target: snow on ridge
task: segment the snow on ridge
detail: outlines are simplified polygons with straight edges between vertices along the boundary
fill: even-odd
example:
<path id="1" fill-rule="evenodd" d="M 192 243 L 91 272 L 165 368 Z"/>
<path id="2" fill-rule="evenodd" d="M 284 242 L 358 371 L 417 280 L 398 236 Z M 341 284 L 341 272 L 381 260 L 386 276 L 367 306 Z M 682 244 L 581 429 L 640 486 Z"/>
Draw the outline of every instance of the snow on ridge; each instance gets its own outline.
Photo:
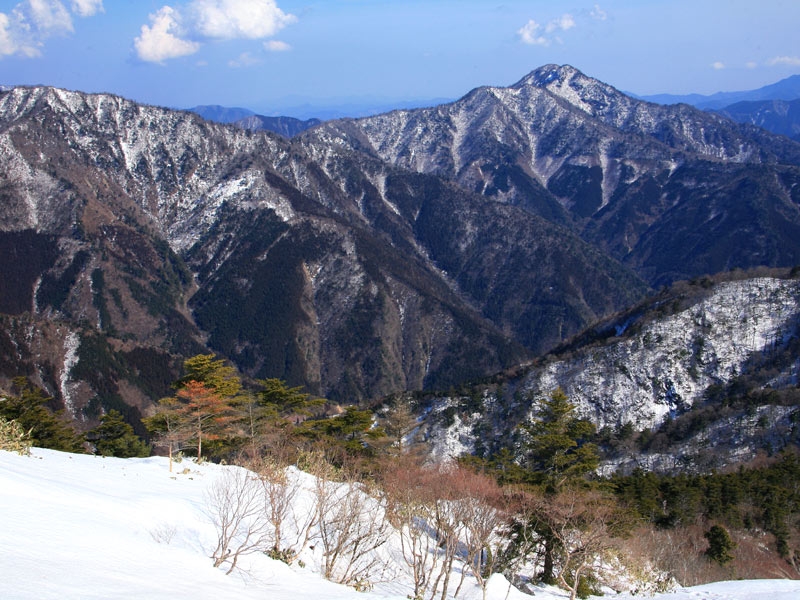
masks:
<path id="1" fill-rule="evenodd" d="M 598 351 L 588 349 L 573 359 L 554 361 L 543 369 L 531 372 L 524 384 L 525 389 L 541 396 L 561 386 L 583 414 L 601 426 L 633 422 L 639 427 L 651 427 L 658 424 L 667 416 L 688 407 L 701 398 L 705 389 L 711 384 L 729 382 L 752 355 L 782 341 L 791 333 L 800 314 L 800 284 L 795 280 L 759 278 L 718 284 L 710 297 L 679 313 L 645 325 L 636 336 L 618 341 Z"/>

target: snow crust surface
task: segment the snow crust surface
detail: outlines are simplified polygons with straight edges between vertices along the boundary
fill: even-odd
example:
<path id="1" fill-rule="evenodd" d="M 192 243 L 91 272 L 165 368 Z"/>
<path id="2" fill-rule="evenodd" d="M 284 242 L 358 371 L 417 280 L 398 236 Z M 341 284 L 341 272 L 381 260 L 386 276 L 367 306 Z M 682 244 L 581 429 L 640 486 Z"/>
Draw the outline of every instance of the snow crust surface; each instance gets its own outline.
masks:
<path id="1" fill-rule="evenodd" d="M 28 458 L 0 450 L 0 554 L 0 598 L 15 600 L 79 599 L 84 600 L 178 599 L 248 599 L 295 600 L 299 598 L 404 600 L 409 592 L 402 575 L 389 578 L 366 593 L 325 581 L 310 563 L 308 567 L 289 566 L 261 555 L 253 555 L 241 571 L 225 576 L 223 568 L 215 569 L 209 556 L 215 533 L 205 513 L 204 491 L 230 467 L 182 461 L 170 474 L 166 458 L 114 459 L 34 449 Z M 793 600 L 800 597 L 800 582 L 769 580 L 724 582 L 653 596 L 657 600 Z M 487 600 L 520 600 L 528 596 L 509 586 L 502 576 L 494 576 L 489 585 Z M 535 597 L 546 600 L 568 597 L 560 589 L 537 587 Z M 458 596 L 467 600 L 482 598 L 479 588 L 472 586 Z M 624 600 L 632 597 L 624 594 L 615 596 Z"/>

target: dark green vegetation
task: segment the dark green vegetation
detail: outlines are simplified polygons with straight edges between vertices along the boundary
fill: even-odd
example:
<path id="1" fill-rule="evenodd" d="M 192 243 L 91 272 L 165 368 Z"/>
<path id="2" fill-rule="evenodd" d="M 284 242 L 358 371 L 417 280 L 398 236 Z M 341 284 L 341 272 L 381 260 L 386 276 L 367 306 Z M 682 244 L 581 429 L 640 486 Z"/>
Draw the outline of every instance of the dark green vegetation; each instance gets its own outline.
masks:
<path id="1" fill-rule="evenodd" d="M 14 394 L 0 396 L 0 416 L 9 421 L 14 420 L 28 435 L 31 445 L 70 452 L 79 452 L 83 450 L 81 438 L 73 428 L 67 415 L 62 411 L 54 410 L 53 405 L 53 399 L 44 395 L 40 389 L 30 385 L 25 377 L 14 378 Z"/>

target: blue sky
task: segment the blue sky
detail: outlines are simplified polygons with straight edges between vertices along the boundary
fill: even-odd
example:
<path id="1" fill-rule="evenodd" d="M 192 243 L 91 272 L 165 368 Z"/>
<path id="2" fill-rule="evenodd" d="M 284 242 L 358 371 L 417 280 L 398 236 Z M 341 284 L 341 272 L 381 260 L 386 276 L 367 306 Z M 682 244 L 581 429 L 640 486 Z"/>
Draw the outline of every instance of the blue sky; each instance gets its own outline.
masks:
<path id="1" fill-rule="evenodd" d="M 800 72 L 800 0 L 486 0 L 99 0 L 0 0 L 0 85 L 44 84 L 92 92 L 111 92 L 142 102 L 177 107 L 211 104 L 248 107 L 264 114 L 277 114 L 306 103 L 315 106 L 457 98 L 479 85 L 511 85 L 536 67 L 547 63 L 569 64 L 620 89 L 640 94 L 734 91 L 756 88 Z"/>

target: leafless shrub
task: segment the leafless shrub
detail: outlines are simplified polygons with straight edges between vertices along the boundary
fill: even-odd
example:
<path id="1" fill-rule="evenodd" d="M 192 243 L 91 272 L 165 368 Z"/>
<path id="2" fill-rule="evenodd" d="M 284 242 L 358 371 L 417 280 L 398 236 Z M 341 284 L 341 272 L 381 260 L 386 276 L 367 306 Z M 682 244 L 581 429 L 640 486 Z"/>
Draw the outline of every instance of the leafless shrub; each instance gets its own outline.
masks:
<path id="1" fill-rule="evenodd" d="M 323 553 L 325 577 L 338 583 L 363 586 L 370 581 L 381 562 L 375 551 L 387 541 L 389 525 L 381 508 L 375 500 L 367 495 L 360 484 L 352 478 L 340 483 L 318 476 L 315 486 L 318 534 Z"/>
<path id="2" fill-rule="evenodd" d="M 217 530 L 217 543 L 212 555 L 215 568 L 229 561 L 230 566 L 226 574 L 230 574 L 236 567 L 240 556 L 260 551 L 268 547 L 271 540 L 269 522 L 266 516 L 263 488 L 260 478 L 246 470 L 238 468 L 228 469 L 211 485 L 206 494 L 206 502 L 207 514 Z"/>
<path id="3" fill-rule="evenodd" d="M 272 458 L 265 457 L 249 463 L 249 467 L 257 474 L 261 482 L 264 501 L 265 517 L 270 526 L 268 547 L 265 551 L 273 558 L 291 564 L 297 556 L 308 544 L 312 529 L 316 523 L 315 510 L 301 511 L 294 510 L 302 485 L 298 477 L 290 477 L 287 468 Z"/>
<path id="4" fill-rule="evenodd" d="M 154 541 L 160 544 L 165 544 L 169 545 L 177 532 L 177 528 L 173 525 L 168 523 L 163 523 L 149 530 L 149 534 Z"/>
<path id="5" fill-rule="evenodd" d="M 432 576 L 437 570 L 440 556 L 438 548 L 438 543 L 430 525 L 434 520 L 436 510 L 435 473 L 409 461 L 400 461 L 391 469 L 385 469 L 383 485 L 386 499 L 387 517 L 398 532 L 400 537 L 402 556 L 411 573 L 414 587 L 413 596 L 414 600 L 421 600 L 427 592 L 432 582 Z"/>

